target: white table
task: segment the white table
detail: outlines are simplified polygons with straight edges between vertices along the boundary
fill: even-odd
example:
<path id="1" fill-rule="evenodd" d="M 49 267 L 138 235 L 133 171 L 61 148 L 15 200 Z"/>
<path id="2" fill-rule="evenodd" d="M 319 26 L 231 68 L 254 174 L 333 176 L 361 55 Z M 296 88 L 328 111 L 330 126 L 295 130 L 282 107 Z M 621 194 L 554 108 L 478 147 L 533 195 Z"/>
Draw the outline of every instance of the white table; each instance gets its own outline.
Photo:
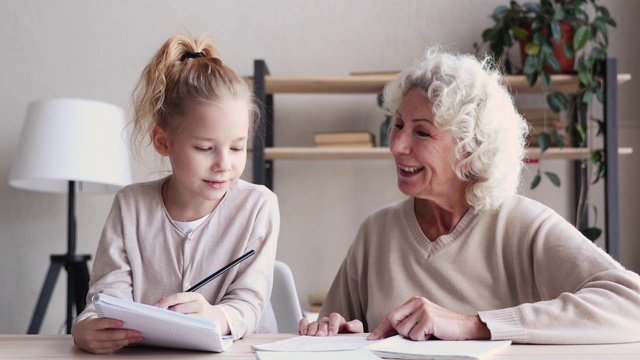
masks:
<path id="1" fill-rule="evenodd" d="M 502 352 L 496 355 L 491 359 L 504 360 L 508 359 L 583 360 L 602 359 L 623 360 L 640 360 L 640 342 L 626 344 L 602 345 L 511 345 Z M 71 335 L 0 335 L 0 359 L 91 359 L 95 360 L 103 357 L 88 353 L 75 347 Z M 140 347 L 129 347 L 108 356 L 112 358 L 139 359 L 137 358 L 155 359 L 255 359 L 255 355 L 251 348 L 252 344 L 263 344 L 295 336 L 294 334 L 255 334 L 236 342 L 226 353 L 210 353 L 171 349 Z"/>

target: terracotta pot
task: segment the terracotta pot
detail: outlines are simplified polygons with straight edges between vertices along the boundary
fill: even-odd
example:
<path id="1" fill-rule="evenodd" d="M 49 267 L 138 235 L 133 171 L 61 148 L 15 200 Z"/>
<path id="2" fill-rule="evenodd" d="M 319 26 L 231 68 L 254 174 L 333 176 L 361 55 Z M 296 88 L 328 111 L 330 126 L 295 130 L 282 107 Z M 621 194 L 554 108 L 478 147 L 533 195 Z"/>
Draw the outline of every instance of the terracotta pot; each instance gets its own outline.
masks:
<path id="1" fill-rule="evenodd" d="M 568 59 L 563 50 L 563 44 L 566 43 L 572 44 L 575 32 L 574 28 L 570 25 L 560 21 L 561 35 L 561 41 L 557 43 L 552 36 L 551 40 L 554 45 L 554 52 L 553 54 L 559 62 L 562 75 L 563 74 L 571 74 L 576 72 L 574 69 L 575 55 L 573 59 Z M 519 41 L 521 59 L 523 64 L 528 56 L 525 52 L 526 41 Z M 544 68 L 551 74 L 556 74 L 558 73 L 548 66 Z M 523 25 L 524 30 L 530 31 L 530 24 Z M 543 35 L 546 35 L 546 27 L 543 31 Z"/>

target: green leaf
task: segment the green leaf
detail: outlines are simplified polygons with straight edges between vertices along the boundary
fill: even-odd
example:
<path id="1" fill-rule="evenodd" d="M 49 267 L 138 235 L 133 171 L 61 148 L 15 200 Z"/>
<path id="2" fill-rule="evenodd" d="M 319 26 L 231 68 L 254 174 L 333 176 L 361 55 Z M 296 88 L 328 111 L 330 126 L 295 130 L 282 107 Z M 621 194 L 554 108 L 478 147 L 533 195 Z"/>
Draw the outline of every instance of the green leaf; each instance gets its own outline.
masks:
<path id="1" fill-rule="evenodd" d="M 547 59 L 547 64 L 549 64 L 552 69 L 557 73 L 560 73 L 561 69 L 560 68 L 560 64 L 556 57 L 552 55 L 550 55 Z"/>
<path id="2" fill-rule="evenodd" d="M 587 26 L 581 26 L 576 30 L 573 41 L 573 46 L 576 51 L 582 49 L 588 41 L 591 36 L 591 31 L 589 27 Z"/>
<path id="3" fill-rule="evenodd" d="M 557 113 L 563 110 L 567 110 L 569 102 L 565 94 L 558 92 L 554 92 L 547 95 L 546 99 L 547 103 L 553 112 Z"/>
<path id="4" fill-rule="evenodd" d="M 512 40 L 511 36 L 509 32 L 504 32 L 503 31 L 502 36 L 503 47 L 510 48 L 512 45 Z"/>
<path id="5" fill-rule="evenodd" d="M 550 144 L 550 137 L 547 133 L 543 132 L 541 132 L 538 136 L 538 144 L 541 152 L 545 151 L 549 148 Z"/>
<path id="6" fill-rule="evenodd" d="M 606 59 L 607 53 L 605 48 L 601 46 L 595 46 L 594 48 L 593 46 L 591 53 L 591 57 L 598 60 L 602 60 Z"/>
<path id="7" fill-rule="evenodd" d="M 500 19 L 504 17 L 507 13 L 509 10 L 509 8 L 505 5 L 500 5 L 494 9 L 493 14 L 490 16 L 495 19 Z"/>
<path id="8" fill-rule="evenodd" d="M 594 163 L 594 164 L 599 162 L 602 161 L 602 152 L 600 151 L 593 151 L 590 156 L 589 162 Z"/>
<path id="9" fill-rule="evenodd" d="M 581 232 L 585 237 L 593 242 L 599 238 L 602 232 L 603 231 L 599 228 L 595 227 L 591 227 L 583 229 L 582 228 Z"/>
<path id="10" fill-rule="evenodd" d="M 610 18 L 610 14 L 607 8 L 603 6 L 596 6 L 596 11 L 602 15 L 602 16 L 606 18 Z"/>
<path id="11" fill-rule="evenodd" d="M 548 178 L 556 187 L 560 187 L 560 179 L 555 173 L 546 171 L 548 172 L 544 172 L 544 173 Z"/>
<path id="12" fill-rule="evenodd" d="M 537 174 L 536 174 L 532 180 L 531 184 L 530 185 L 530 189 L 535 189 L 539 184 L 541 180 L 541 177 L 539 173 Z"/>
<path id="13" fill-rule="evenodd" d="M 556 142 L 557 143 L 559 148 L 564 148 L 564 140 L 559 132 L 555 129 L 552 132 L 553 137 Z"/>
<path id="14" fill-rule="evenodd" d="M 573 49 L 572 46 L 567 43 L 563 43 L 563 51 L 565 55 L 566 55 L 568 59 L 573 59 L 573 58 L 575 54 Z"/>
<path id="15" fill-rule="evenodd" d="M 559 8 L 556 8 L 552 18 L 556 24 L 559 20 L 563 20 L 565 16 L 565 12 L 563 8 L 561 7 L 557 7 Z M 560 37 L 557 38 L 560 39 Z M 553 27 L 553 24 L 552 25 Z"/>
<path id="16" fill-rule="evenodd" d="M 586 125 L 582 124 L 576 124 L 573 128 L 574 132 L 578 137 L 578 141 L 581 147 L 586 143 Z"/>
<path id="17" fill-rule="evenodd" d="M 511 28 L 511 30 L 513 33 L 515 38 L 520 41 L 525 41 L 527 38 L 529 34 L 529 32 L 523 28 L 519 26 L 515 26 Z"/>
<path id="18" fill-rule="evenodd" d="M 534 32 L 532 42 L 536 44 L 541 45 L 543 44 L 545 39 L 542 33 L 543 32 Z"/>
<path id="19" fill-rule="evenodd" d="M 584 62 L 580 61 L 577 64 L 576 71 L 577 69 L 579 79 L 582 84 L 586 86 L 590 85 L 592 79 L 591 74 L 588 68 Z"/>
<path id="20" fill-rule="evenodd" d="M 586 104 L 589 104 L 591 101 L 593 96 L 593 92 L 590 90 L 586 90 L 583 95 L 581 101 Z"/>
<path id="21" fill-rule="evenodd" d="M 604 162 L 602 161 L 598 163 L 597 166 L 595 173 L 595 178 L 593 182 L 591 183 L 593 184 L 597 183 L 599 180 L 605 176 L 606 168 L 606 166 Z"/>
<path id="22" fill-rule="evenodd" d="M 551 78 L 548 72 L 544 70 L 541 70 L 540 72 L 540 76 L 542 81 L 542 85 L 544 89 L 548 89 L 550 87 L 551 83 Z"/>
<path id="23" fill-rule="evenodd" d="M 606 39 L 607 37 L 607 26 L 604 21 L 604 20 L 605 19 L 600 16 L 599 16 L 594 19 L 592 24 L 595 31 L 593 31 L 593 32 L 595 36 L 597 32 L 600 32 Z"/>
<path id="24" fill-rule="evenodd" d="M 596 97 L 600 103 L 604 103 L 604 93 L 601 88 L 597 87 L 599 88 L 596 91 Z M 599 83 L 598 84 L 599 86 Z"/>
<path id="25" fill-rule="evenodd" d="M 526 9 L 531 12 L 535 13 L 539 13 L 542 12 L 542 8 L 541 7 L 538 3 L 532 2 L 528 2 L 524 4 L 525 9 Z"/>
<path id="26" fill-rule="evenodd" d="M 539 54 L 541 49 L 540 45 L 538 45 L 532 42 L 530 42 L 525 45 L 525 53 L 528 55 L 534 55 Z"/>
<path id="27" fill-rule="evenodd" d="M 490 28 L 483 31 L 481 37 L 483 41 L 484 42 L 488 42 L 493 40 L 495 36 L 496 32 L 497 31 L 493 28 Z"/>
<path id="28" fill-rule="evenodd" d="M 557 21 L 552 21 L 551 24 L 551 29 L 553 37 L 556 43 L 560 43 L 562 36 L 561 28 L 559 22 Z"/>
<path id="29" fill-rule="evenodd" d="M 546 56 L 550 56 L 554 54 L 555 48 L 554 44 L 549 40 L 548 39 L 544 39 L 541 44 L 541 48 L 540 53 L 545 55 Z"/>
<path id="30" fill-rule="evenodd" d="M 605 133 L 605 125 L 603 121 L 599 119 L 593 119 L 592 121 L 596 123 L 597 125 L 597 132 L 596 136 L 598 136 Z"/>
<path id="31" fill-rule="evenodd" d="M 612 27 L 617 27 L 617 24 L 614 19 L 613 19 L 609 16 L 605 16 L 604 19 L 605 22 Z"/>
<path id="32" fill-rule="evenodd" d="M 529 86 L 533 87 L 537 80 L 538 74 L 538 72 L 534 70 L 532 71 L 534 72 L 528 73 L 528 74 L 524 71 L 523 71 L 527 76 L 527 80 L 529 84 Z"/>

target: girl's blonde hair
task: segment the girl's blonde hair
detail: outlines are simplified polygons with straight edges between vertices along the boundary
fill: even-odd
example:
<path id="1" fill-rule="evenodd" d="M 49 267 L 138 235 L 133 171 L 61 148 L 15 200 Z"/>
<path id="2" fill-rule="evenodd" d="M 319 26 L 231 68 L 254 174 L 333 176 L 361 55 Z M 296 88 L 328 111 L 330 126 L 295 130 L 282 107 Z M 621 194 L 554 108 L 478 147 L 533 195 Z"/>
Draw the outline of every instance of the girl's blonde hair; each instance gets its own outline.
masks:
<path id="1" fill-rule="evenodd" d="M 217 49 L 212 41 L 204 35 L 194 39 L 181 35 L 176 35 L 167 40 L 156 53 L 144 70 L 133 94 L 134 115 L 132 120 L 133 126 L 131 141 L 135 149 L 141 149 L 156 125 L 169 132 L 177 130 L 183 125 L 179 120 L 194 106 L 204 104 L 219 104 L 226 100 L 238 100 L 245 101 L 249 110 L 250 126 L 250 135 L 254 134 L 259 118 L 259 111 L 248 83 L 220 60 Z"/>

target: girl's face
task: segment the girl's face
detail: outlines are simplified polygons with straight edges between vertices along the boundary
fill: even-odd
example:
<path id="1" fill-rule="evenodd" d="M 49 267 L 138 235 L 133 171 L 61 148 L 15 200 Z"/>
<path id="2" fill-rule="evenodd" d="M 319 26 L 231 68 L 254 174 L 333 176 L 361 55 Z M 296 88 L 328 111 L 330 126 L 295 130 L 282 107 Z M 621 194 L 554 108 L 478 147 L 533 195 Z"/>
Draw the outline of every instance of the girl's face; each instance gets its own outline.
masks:
<path id="1" fill-rule="evenodd" d="M 464 191 L 464 185 L 455 173 L 453 166 L 455 162 L 454 152 L 455 140 L 449 132 L 441 131 L 435 126 L 431 102 L 423 95 L 419 89 L 414 88 L 407 93 L 395 115 L 395 121 L 390 138 L 390 148 L 396 163 L 399 190 L 408 195 L 423 199 L 438 200 L 445 199 L 454 192 Z"/>
<path id="2" fill-rule="evenodd" d="M 170 211 L 178 206 L 184 209 L 209 209 L 203 214 L 194 214 L 194 216 L 203 216 L 214 209 L 231 186 L 239 179 L 246 165 L 249 127 L 249 111 L 245 102 L 234 100 L 227 100 L 218 105 L 196 105 L 182 120 L 185 124 L 175 132 L 168 133 L 156 126 L 153 133 L 154 145 L 161 154 L 169 157 L 173 171 L 169 186 L 169 200 L 165 200 Z"/>

